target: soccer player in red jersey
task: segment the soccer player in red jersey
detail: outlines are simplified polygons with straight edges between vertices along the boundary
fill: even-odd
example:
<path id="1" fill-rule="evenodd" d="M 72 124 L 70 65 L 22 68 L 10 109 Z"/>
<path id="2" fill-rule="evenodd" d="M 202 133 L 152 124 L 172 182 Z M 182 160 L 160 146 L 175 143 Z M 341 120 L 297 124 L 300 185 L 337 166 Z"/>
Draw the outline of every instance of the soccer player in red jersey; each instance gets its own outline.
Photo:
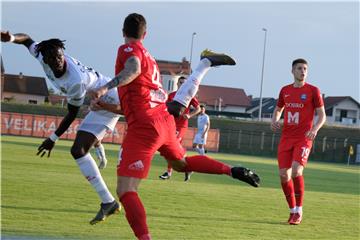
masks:
<path id="1" fill-rule="evenodd" d="M 284 110 L 284 120 L 281 138 L 278 148 L 278 162 L 279 172 L 282 188 L 286 198 L 290 211 L 290 216 L 287 223 L 294 225 L 300 224 L 302 220 L 302 210 L 304 194 L 304 182 L 303 171 L 308 159 L 314 138 L 316 137 L 317 133 L 326 121 L 326 116 L 322 97 L 318 88 L 305 82 L 308 70 L 308 64 L 306 60 L 302 59 L 295 59 L 292 64 L 292 73 L 294 77 L 294 82 L 283 87 L 280 92 L 276 108 L 274 110 L 271 125 L 271 129 L 275 131 L 281 128 L 279 120 Z M 315 111 L 318 117 L 313 125 L 314 116 Z"/>
<path id="2" fill-rule="evenodd" d="M 197 115 L 200 111 L 200 106 L 198 101 L 196 97 L 195 97 L 193 98 L 192 98 L 189 105 L 182 113 L 179 117 L 175 117 L 176 131 L 176 135 L 181 144 L 182 140 L 188 128 L 188 120 L 192 117 Z M 160 175 L 159 178 L 165 180 L 170 178 L 172 174 L 172 167 L 169 162 L 168 164 L 167 171 Z M 178 78 L 177 85 L 178 89 L 179 89 L 186 79 L 186 78 L 182 76 Z M 176 91 L 169 93 L 167 102 L 172 101 L 173 101 L 175 94 L 176 96 Z M 189 111 L 192 106 L 193 110 Z"/>
<path id="3" fill-rule="evenodd" d="M 118 86 L 121 108 L 124 113 L 128 126 L 127 133 L 124 140 L 117 169 L 117 194 L 124 208 L 127 219 L 136 237 L 142 240 L 151 239 L 147 224 L 145 209 L 137 193 L 138 187 L 142 179 L 147 177 L 153 156 L 157 150 L 172 166 L 178 172 L 197 172 L 213 174 L 225 174 L 256 187 L 260 185 L 260 178 L 249 169 L 241 167 L 233 167 L 206 156 L 196 156 L 186 157 L 184 149 L 176 137 L 176 128 L 174 118 L 167 110 L 166 102 L 167 94 L 162 88 L 158 66 L 155 60 L 145 48 L 142 43 L 146 33 L 146 20 L 142 15 L 134 13 L 127 16 L 124 21 L 123 34 L 126 43 L 119 47 L 115 69 L 116 76 L 108 83 L 91 93 L 92 97 L 96 99 L 105 94 L 108 90 Z M 212 66 L 227 65 L 223 60 L 225 55 L 207 51 L 202 55 L 201 64 L 208 69 Z"/>

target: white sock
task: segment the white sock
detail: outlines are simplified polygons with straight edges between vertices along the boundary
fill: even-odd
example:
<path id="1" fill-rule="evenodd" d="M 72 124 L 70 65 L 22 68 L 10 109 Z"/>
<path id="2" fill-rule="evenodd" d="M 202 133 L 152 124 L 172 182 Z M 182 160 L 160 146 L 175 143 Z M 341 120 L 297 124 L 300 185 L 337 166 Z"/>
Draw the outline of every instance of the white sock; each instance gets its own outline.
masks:
<path id="1" fill-rule="evenodd" d="M 200 84 L 203 78 L 210 68 L 211 63 L 208 59 L 204 58 L 200 62 L 194 71 L 181 86 L 177 91 L 176 96 L 175 94 L 174 100 L 182 104 L 183 106 L 188 107 L 192 99 L 196 94 L 198 90 Z"/>
<path id="2" fill-rule="evenodd" d="M 201 155 L 205 155 L 205 149 L 203 148 L 199 148 L 199 154 Z"/>
<path id="3" fill-rule="evenodd" d="M 102 144 L 101 144 L 97 147 L 95 147 L 95 151 L 98 158 L 101 159 L 106 158 L 105 151 L 105 150 Z"/>
<path id="4" fill-rule="evenodd" d="M 297 212 L 297 208 L 295 206 L 294 208 L 290 208 L 290 213 L 296 213 Z"/>
<path id="5" fill-rule="evenodd" d="M 89 182 L 94 188 L 98 194 L 102 201 L 102 203 L 107 203 L 112 202 L 115 200 L 111 193 L 109 191 L 105 183 L 95 162 L 95 161 L 89 153 L 86 154 L 86 155 L 80 158 L 76 159 L 76 161 L 82 173 Z"/>
<path id="6" fill-rule="evenodd" d="M 302 206 L 296 206 L 296 211 L 297 213 L 302 214 Z"/>

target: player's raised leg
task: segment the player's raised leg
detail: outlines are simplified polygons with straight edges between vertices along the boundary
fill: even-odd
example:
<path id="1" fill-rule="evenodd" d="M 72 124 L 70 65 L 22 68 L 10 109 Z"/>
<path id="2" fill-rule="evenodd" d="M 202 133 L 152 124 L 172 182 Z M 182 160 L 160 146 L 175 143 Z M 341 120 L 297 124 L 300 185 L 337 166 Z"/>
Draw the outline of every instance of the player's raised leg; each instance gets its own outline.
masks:
<path id="1" fill-rule="evenodd" d="M 221 53 L 217 53 L 206 49 L 201 54 L 200 59 L 201 59 L 198 65 L 193 72 L 181 86 L 177 91 L 173 101 L 167 103 L 168 111 L 176 117 L 179 117 L 182 113 L 189 105 L 192 98 L 194 98 L 198 90 L 200 84 L 203 78 L 210 68 L 211 67 L 219 66 L 224 65 L 235 65 L 236 63 L 234 59 L 228 55 Z"/>
<path id="2" fill-rule="evenodd" d="M 195 156 L 185 157 L 181 160 L 170 160 L 174 170 L 181 172 L 194 172 L 212 174 L 224 174 L 230 176 L 235 179 L 245 182 L 254 187 L 260 187 L 260 177 L 254 172 L 247 168 L 238 166 L 231 166 L 212 158 L 205 155 L 197 155 Z"/>

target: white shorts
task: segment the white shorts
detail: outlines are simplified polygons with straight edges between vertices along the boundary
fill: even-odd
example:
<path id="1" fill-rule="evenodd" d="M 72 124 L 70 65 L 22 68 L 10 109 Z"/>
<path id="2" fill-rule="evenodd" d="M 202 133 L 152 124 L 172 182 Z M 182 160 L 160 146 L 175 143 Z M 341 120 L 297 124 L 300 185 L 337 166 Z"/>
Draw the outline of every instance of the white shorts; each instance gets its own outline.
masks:
<path id="1" fill-rule="evenodd" d="M 101 124 L 97 124 L 87 123 L 83 121 L 80 125 L 78 129 L 78 131 L 83 131 L 88 132 L 94 135 L 97 139 L 101 141 L 104 137 L 107 131 L 113 131 L 110 129 L 105 125 Z"/>
<path id="2" fill-rule="evenodd" d="M 107 127 L 111 130 L 113 130 L 120 116 L 121 115 L 111 113 L 107 111 L 102 110 L 98 111 L 91 111 L 86 115 L 81 124 L 103 125 L 104 125 Z"/>
<path id="3" fill-rule="evenodd" d="M 203 139 L 202 137 L 202 133 L 197 133 L 194 138 L 193 143 L 194 144 L 199 144 L 206 145 L 207 138 L 207 134 L 206 133 Z"/>
<path id="4" fill-rule="evenodd" d="M 120 115 L 108 111 L 102 110 L 97 111 L 90 111 L 85 117 L 78 129 L 92 133 L 96 136 L 101 136 L 102 139 L 107 130 L 113 131 L 118 120 Z M 102 101 L 112 104 L 119 104 L 119 99 L 117 89 L 113 88 L 113 89 L 109 90 L 107 94 L 101 97 Z M 105 131 L 104 133 L 101 132 Z"/>
<path id="5" fill-rule="evenodd" d="M 113 131 L 120 116 L 120 115 L 108 111 L 102 110 L 97 111 L 90 111 L 85 117 L 79 126 L 78 130 L 85 131 L 91 133 L 96 136 L 97 140 L 102 140 L 105 135 L 107 131 Z M 120 104 L 117 88 L 111 88 L 104 96 L 99 99 L 103 101 L 110 104 Z M 99 87 L 105 84 L 111 80 L 111 78 L 100 75 L 98 80 L 97 80 L 96 84 L 93 88 Z"/>

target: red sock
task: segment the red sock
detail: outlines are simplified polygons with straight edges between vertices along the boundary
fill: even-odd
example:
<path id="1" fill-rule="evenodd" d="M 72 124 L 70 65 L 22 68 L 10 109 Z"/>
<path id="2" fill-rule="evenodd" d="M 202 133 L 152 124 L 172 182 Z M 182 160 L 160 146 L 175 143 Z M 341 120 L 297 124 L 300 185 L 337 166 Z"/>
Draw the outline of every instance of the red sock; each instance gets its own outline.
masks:
<path id="1" fill-rule="evenodd" d="M 281 183 L 284 194 L 288 203 L 289 208 L 293 208 L 295 207 L 295 203 L 294 186 L 293 181 L 291 179 L 287 182 L 283 182 Z"/>
<path id="2" fill-rule="evenodd" d="M 296 206 L 302 207 L 301 206 L 303 205 L 304 191 L 304 180 L 303 176 L 298 176 L 294 178 L 293 178 L 295 194 L 296 202 Z"/>
<path id="3" fill-rule="evenodd" d="M 192 171 L 201 173 L 218 174 L 224 174 L 231 175 L 231 167 L 228 165 L 216 160 L 204 155 L 198 155 L 196 156 L 186 157 L 186 158 L 187 165 L 183 172 L 190 172 Z"/>
<path id="4" fill-rule="evenodd" d="M 168 163 L 167 171 L 170 175 L 172 172 L 172 167 L 170 163 Z"/>
<path id="5" fill-rule="evenodd" d="M 138 192 L 127 192 L 120 197 L 120 201 L 125 209 L 126 217 L 134 233 L 138 239 L 151 239 L 148 229 L 146 221 L 146 216 L 145 209 L 137 193 Z"/>

